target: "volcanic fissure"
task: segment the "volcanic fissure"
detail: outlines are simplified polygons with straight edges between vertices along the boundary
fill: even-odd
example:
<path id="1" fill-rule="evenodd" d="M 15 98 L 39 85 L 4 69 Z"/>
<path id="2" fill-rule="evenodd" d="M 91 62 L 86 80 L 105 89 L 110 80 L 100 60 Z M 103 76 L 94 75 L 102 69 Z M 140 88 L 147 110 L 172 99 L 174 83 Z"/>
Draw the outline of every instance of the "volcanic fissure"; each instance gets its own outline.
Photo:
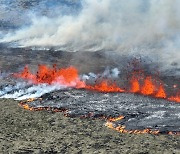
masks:
<path id="1" fill-rule="evenodd" d="M 89 75 L 79 75 L 77 67 L 71 66 L 64 68 L 59 68 L 55 65 L 51 67 L 44 65 L 39 65 L 37 73 L 32 73 L 27 65 L 21 72 L 12 74 L 13 78 L 22 81 L 18 81 L 21 86 L 15 85 L 10 91 L 6 86 L 1 93 L 1 98 L 14 98 L 22 101 L 18 104 L 25 109 L 33 111 L 44 110 L 49 110 L 55 112 L 63 112 L 65 116 L 76 116 L 94 118 L 101 118 L 106 121 L 105 125 L 110 128 L 122 133 L 129 133 L 140 134 L 144 133 L 157 134 L 174 134 L 179 135 L 180 129 L 178 121 L 179 121 L 179 114 L 177 114 L 180 108 L 180 92 L 176 85 L 173 85 L 175 90 L 169 94 L 167 89 L 166 91 L 165 84 L 161 78 L 153 75 L 146 75 L 145 71 L 141 70 L 131 72 L 129 82 L 125 86 L 111 76 L 107 77 L 102 75 L 92 79 Z"/>

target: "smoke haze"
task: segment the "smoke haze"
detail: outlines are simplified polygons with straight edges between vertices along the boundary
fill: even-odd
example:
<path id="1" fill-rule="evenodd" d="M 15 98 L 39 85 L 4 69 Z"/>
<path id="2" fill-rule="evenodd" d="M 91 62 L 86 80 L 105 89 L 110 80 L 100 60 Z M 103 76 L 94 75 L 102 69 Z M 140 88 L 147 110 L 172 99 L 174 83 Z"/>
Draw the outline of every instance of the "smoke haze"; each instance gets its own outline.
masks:
<path id="1" fill-rule="evenodd" d="M 50 12 L 43 16 L 42 13 L 33 14 L 33 11 L 28 10 L 30 12 L 31 23 L 27 25 L 23 25 L 18 30 L 12 31 L 5 35 L 1 40 L 1 42 L 15 42 L 19 45 L 25 47 L 57 47 L 58 49 L 70 51 L 95 51 L 100 50 L 113 51 L 117 51 L 118 53 L 139 55 L 151 57 L 155 61 L 162 63 L 164 69 L 169 68 L 180 68 L 180 8 L 179 10 L 180 1 L 176 0 L 172 1 L 173 0 L 129 0 L 128 2 L 124 0 L 82 0 L 76 9 L 67 9 L 67 7 L 58 7 L 58 5 L 52 6 Z M 66 8 L 67 12 L 63 9 Z M 33 10 L 37 10 L 34 7 Z"/>

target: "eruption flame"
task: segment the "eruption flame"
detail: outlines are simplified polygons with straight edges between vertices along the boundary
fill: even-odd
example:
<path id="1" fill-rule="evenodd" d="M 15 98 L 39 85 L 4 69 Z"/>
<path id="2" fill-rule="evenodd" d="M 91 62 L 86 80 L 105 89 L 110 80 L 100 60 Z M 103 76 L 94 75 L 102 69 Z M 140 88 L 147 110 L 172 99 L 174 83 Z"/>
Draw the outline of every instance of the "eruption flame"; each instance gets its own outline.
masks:
<path id="1" fill-rule="evenodd" d="M 135 93 L 139 92 L 140 90 L 140 85 L 137 78 L 132 78 L 131 81 L 131 87 L 130 92 Z"/>
<path id="2" fill-rule="evenodd" d="M 152 80 L 151 76 L 149 76 L 145 78 L 143 87 L 142 88 L 141 93 L 144 95 L 152 95 L 154 93 L 155 89 L 155 87 L 152 81 Z"/>
<path id="3" fill-rule="evenodd" d="M 30 81 L 34 83 L 35 84 L 39 84 L 44 83 L 51 84 L 55 83 L 67 86 L 68 87 L 82 88 L 85 87 L 85 83 L 79 79 L 79 76 L 78 71 L 75 67 L 71 66 L 67 68 L 57 69 L 55 64 L 53 67 L 53 68 L 48 67 L 44 65 L 39 65 L 38 70 L 36 74 L 32 74 L 29 69 L 28 66 L 25 66 L 24 70 L 20 73 L 15 73 L 14 75 L 15 77 L 25 79 Z"/>
<path id="4" fill-rule="evenodd" d="M 78 89 L 80 88 L 102 92 L 123 92 L 138 93 L 147 96 L 151 96 L 157 98 L 167 99 L 171 101 L 180 102 L 180 92 L 179 92 L 174 96 L 170 96 L 168 97 L 165 90 L 164 85 L 162 81 L 158 79 L 160 83 L 160 85 L 156 84 L 157 80 L 151 76 L 148 76 L 143 79 L 143 84 L 141 84 L 140 79 L 138 75 L 137 76 L 133 75 L 130 82 L 131 86 L 130 90 L 125 90 L 121 88 L 114 82 L 113 82 L 109 79 L 103 79 L 99 82 L 94 85 L 88 85 L 85 81 L 81 80 L 78 71 L 75 67 L 71 66 L 67 68 L 58 69 L 55 64 L 53 68 L 43 65 L 39 65 L 38 70 L 36 74 L 32 74 L 29 69 L 27 65 L 22 72 L 14 74 L 15 77 L 24 79 L 32 82 L 35 84 L 39 84 L 43 83 L 50 84 L 58 84 L 63 85 L 67 87 L 73 87 Z"/>
<path id="5" fill-rule="evenodd" d="M 167 97 L 164 89 L 163 85 L 161 84 L 158 91 L 155 96 L 155 97 L 160 98 L 166 98 Z"/>

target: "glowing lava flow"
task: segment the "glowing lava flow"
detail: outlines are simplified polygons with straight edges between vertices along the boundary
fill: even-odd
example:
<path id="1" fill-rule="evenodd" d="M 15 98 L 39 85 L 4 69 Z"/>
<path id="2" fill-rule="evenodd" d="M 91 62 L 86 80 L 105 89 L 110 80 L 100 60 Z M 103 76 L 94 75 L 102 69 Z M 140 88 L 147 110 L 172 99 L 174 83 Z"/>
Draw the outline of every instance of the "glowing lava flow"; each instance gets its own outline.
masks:
<path id="1" fill-rule="evenodd" d="M 158 130 L 153 130 L 148 128 L 141 130 L 130 130 L 126 129 L 126 126 L 122 125 L 115 125 L 117 124 L 113 123 L 121 120 L 125 118 L 125 117 L 121 115 L 122 116 L 114 117 L 109 117 L 103 116 L 98 118 L 105 120 L 106 120 L 105 126 L 116 131 L 121 132 L 119 133 L 136 134 L 151 134 L 156 135 L 161 134 L 178 135 L 179 137 L 180 133 L 180 132 L 171 132 L 173 131 L 167 132 L 161 132 Z M 34 111 L 40 111 L 45 110 L 55 112 L 62 112 L 66 117 L 70 117 L 70 116 L 67 109 L 63 109 L 47 107 L 41 107 L 33 108 L 35 107 L 31 107 L 26 103 L 32 102 L 36 100 L 42 101 L 42 98 L 33 98 L 31 99 L 30 99 L 23 101 L 19 103 L 20 106 L 27 110 Z M 92 117 L 93 115 L 93 113 L 90 113 L 86 115 L 80 118 L 85 118 Z"/>
<path id="2" fill-rule="evenodd" d="M 44 65 L 39 65 L 38 70 L 36 74 L 32 74 L 27 66 L 26 66 L 22 72 L 14 74 L 15 77 L 24 79 L 32 82 L 35 84 L 45 83 L 48 84 L 58 84 L 63 85 L 67 87 L 73 87 L 78 89 L 80 88 L 84 88 L 84 89 L 97 91 L 104 92 L 123 92 L 138 93 L 144 95 L 153 96 L 151 97 L 166 99 L 171 101 L 180 102 L 180 92 L 179 92 L 174 96 L 167 96 L 166 92 L 163 85 L 164 85 L 163 82 L 158 79 L 160 84 L 158 85 L 151 76 L 148 76 L 142 79 L 141 77 L 141 81 L 140 83 L 140 79 L 137 75 L 137 78 L 134 74 L 130 82 L 131 86 L 130 85 L 131 89 L 129 90 L 125 90 L 121 88 L 114 82 L 113 82 L 109 79 L 104 80 L 102 79 L 101 81 L 94 85 L 88 85 L 83 81 L 81 80 L 79 76 L 78 71 L 75 67 L 71 66 L 67 68 L 57 69 L 55 65 L 51 68 Z"/>
<path id="3" fill-rule="evenodd" d="M 117 131 L 121 133 L 136 134 L 150 134 L 157 135 L 163 133 L 158 130 L 153 130 L 148 128 L 141 130 L 128 130 L 127 131 L 126 126 L 122 125 L 117 126 L 112 122 L 114 122 L 124 119 L 124 116 L 121 116 L 113 118 L 108 118 L 107 123 L 106 121 L 105 126 L 109 128 Z M 172 135 L 178 135 L 179 137 L 180 133 L 180 132 L 173 132 L 169 131 L 171 132 L 167 132 L 167 134 Z"/>
<path id="4" fill-rule="evenodd" d="M 106 80 L 104 80 L 99 83 L 93 86 L 88 85 L 87 84 L 86 89 L 91 90 L 99 91 L 104 92 L 124 92 L 126 91 L 122 89 L 116 85 L 117 84 L 109 81 L 109 82 Z"/>
<path id="5" fill-rule="evenodd" d="M 59 108 L 45 107 L 40 107 L 34 108 L 36 107 L 31 107 L 26 103 L 32 102 L 36 100 L 42 101 L 41 100 L 43 99 L 41 98 L 30 98 L 32 99 L 28 99 L 24 101 L 19 102 L 19 104 L 18 105 L 27 110 L 34 111 L 41 111 L 45 110 L 55 112 L 63 112 L 64 114 L 64 116 L 68 116 L 67 111 L 69 110 L 62 108 L 61 109 Z"/>
<path id="6" fill-rule="evenodd" d="M 120 125 L 121 126 L 116 126 L 112 123 L 119 120 L 120 120 L 124 118 L 123 116 L 119 116 L 121 117 L 113 118 L 113 121 L 110 117 L 110 120 L 109 118 L 105 125 L 106 126 L 111 129 L 115 130 L 121 133 L 137 134 L 152 134 L 156 135 L 159 134 L 159 133 L 158 129 L 157 131 L 149 129 L 148 128 L 143 130 L 128 130 L 127 131 L 126 126 Z"/>
<path id="7" fill-rule="evenodd" d="M 180 91 L 175 95 L 177 96 L 172 96 L 168 98 L 168 100 L 178 102 L 180 102 Z"/>

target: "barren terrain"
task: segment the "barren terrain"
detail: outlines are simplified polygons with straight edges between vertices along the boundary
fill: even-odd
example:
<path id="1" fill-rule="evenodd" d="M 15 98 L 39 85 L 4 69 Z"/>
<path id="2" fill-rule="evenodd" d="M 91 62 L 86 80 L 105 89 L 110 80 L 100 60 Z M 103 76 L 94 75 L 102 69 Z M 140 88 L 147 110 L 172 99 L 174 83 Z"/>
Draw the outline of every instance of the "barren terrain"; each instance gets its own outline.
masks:
<path id="1" fill-rule="evenodd" d="M 18 105 L 18 102 L 11 99 L 0 99 L 0 153 L 129 153 L 168 153 L 166 154 L 175 153 L 180 153 L 180 137 L 172 135 L 160 135 L 142 134 L 138 135 L 132 134 L 122 134 L 106 127 L 104 120 L 98 118 L 94 119 L 88 118 L 82 118 L 76 117 L 72 118 L 64 116 L 61 112 L 54 113 L 49 111 L 31 111 L 25 110 Z M 55 63 L 59 66 L 63 66 L 63 67 L 71 65 L 78 67 L 82 74 L 90 71 L 95 72 L 101 72 L 108 66 L 121 68 L 125 70 L 126 61 L 120 64 L 118 61 L 112 61 L 110 57 L 106 58 L 101 52 L 95 53 L 74 53 L 50 51 L 33 51 L 29 49 L 14 49 L 3 47 L 1 47 L 0 66 L 1 73 L 16 72 L 22 69 L 27 63 L 32 69 L 36 70 L 38 64 L 44 64 L 51 65 Z M 8 84 L 12 82 L 9 76 L 6 81 L 1 80 L 1 85 Z M 179 78 L 173 77 L 174 82 L 178 82 Z"/>

